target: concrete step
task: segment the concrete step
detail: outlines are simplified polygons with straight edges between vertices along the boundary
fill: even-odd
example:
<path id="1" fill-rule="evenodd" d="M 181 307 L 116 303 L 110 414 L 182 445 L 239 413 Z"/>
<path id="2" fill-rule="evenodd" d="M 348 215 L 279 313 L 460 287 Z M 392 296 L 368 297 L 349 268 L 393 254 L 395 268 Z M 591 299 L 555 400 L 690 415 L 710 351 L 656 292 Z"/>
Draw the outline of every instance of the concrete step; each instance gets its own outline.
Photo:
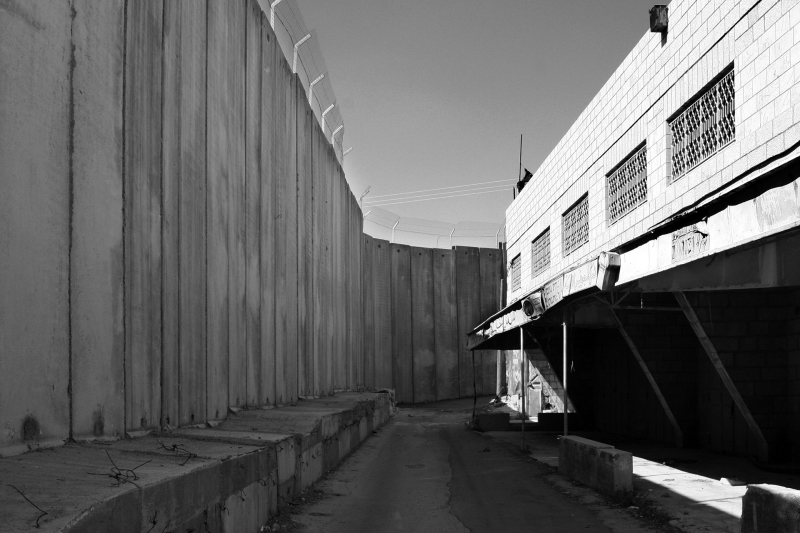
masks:
<path id="1" fill-rule="evenodd" d="M 346 393 L 331 397 L 300 401 L 297 405 L 273 409 L 238 411 L 213 428 L 185 428 L 120 441 L 72 443 L 56 448 L 0 459 L 0 477 L 3 481 L 0 531 L 126 532 L 188 530 L 234 532 L 259 530 L 276 511 L 292 503 L 294 497 L 331 469 L 388 420 L 393 408 L 389 393 Z"/>

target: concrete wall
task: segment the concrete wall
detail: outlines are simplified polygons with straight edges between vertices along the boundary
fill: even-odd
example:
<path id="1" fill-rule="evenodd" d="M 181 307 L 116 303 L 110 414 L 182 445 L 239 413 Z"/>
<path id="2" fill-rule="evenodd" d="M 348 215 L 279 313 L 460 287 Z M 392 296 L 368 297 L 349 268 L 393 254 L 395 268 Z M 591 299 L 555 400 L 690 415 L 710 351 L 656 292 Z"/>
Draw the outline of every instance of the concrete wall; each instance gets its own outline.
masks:
<path id="1" fill-rule="evenodd" d="M 360 212 L 333 151 L 313 117 L 304 90 L 284 58 L 267 19 L 256 2 L 35 2 L 0 10 L 2 86 L 0 101 L 0 153 L 4 162 L 2 212 L 0 374 L 6 377 L 0 390 L 0 449 L 25 448 L 68 438 L 110 438 L 166 425 L 189 425 L 225 417 L 230 406 L 256 406 L 293 403 L 302 395 L 320 395 L 364 385 L 360 295 L 360 254 L 363 241 Z"/>
<path id="2" fill-rule="evenodd" d="M 606 250 L 619 249 L 654 226 L 707 195 L 713 195 L 735 180 L 740 185 L 767 173 L 770 168 L 797 157 L 797 144 L 800 139 L 800 90 L 794 73 L 800 60 L 800 34 L 796 31 L 800 8 L 793 0 L 673 0 L 669 5 L 669 30 L 663 40 L 660 34 L 646 33 L 561 139 L 507 211 L 508 259 L 522 255 L 522 289 L 508 294 L 510 302 L 547 283 L 558 274 Z M 735 73 L 735 140 L 676 181 L 670 182 L 670 141 L 667 121 L 731 63 Z M 607 221 L 606 175 L 642 142 L 647 142 L 647 200 L 614 224 Z M 588 193 L 589 242 L 565 257 L 562 246 L 562 214 L 581 196 Z M 549 226 L 551 251 L 550 267 L 533 277 L 531 267 L 531 242 Z M 625 276 L 630 266 L 624 259 L 621 274 L 628 281 L 641 275 Z M 731 232 L 738 234 L 746 229 L 732 224 Z M 710 239 L 713 246 L 724 238 L 715 235 Z M 660 259 L 656 271 L 665 268 Z M 727 248 L 737 239 L 728 239 Z M 643 10 L 642 23 L 648 17 Z"/>
<path id="3" fill-rule="evenodd" d="M 502 275 L 502 255 L 500 250 L 456 247 L 451 250 L 431 249 L 394 244 L 366 236 L 362 258 L 364 267 L 372 266 L 371 272 L 364 277 L 365 285 L 363 302 L 364 324 L 374 327 L 374 336 L 366 334 L 364 342 L 375 349 L 375 358 L 366 367 L 365 382 L 370 386 L 395 388 L 397 402 L 414 403 L 473 396 L 473 387 L 478 395 L 495 393 L 497 351 L 474 351 L 474 366 L 472 353 L 466 349 L 466 333 L 500 308 L 499 281 Z"/>
<path id="4" fill-rule="evenodd" d="M 286 61 L 267 18 L 255 0 L 228 2 L 146 0 L 141 2 L 38 1 L 0 6 L 0 154 L 3 189 L 0 212 L 0 453 L 15 453 L 72 439 L 113 439 L 167 426 L 188 426 L 224 418 L 230 408 L 291 404 L 303 397 L 376 386 L 397 388 L 400 401 L 426 401 L 472 394 L 471 358 L 465 347 L 466 331 L 500 307 L 496 282 L 503 268 L 497 250 L 461 249 L 438 251 L 396 246 L 364 236 L 360 210 L 332 148 L 311 111 L 305 90 Z M 476 353 L 477 392 L 494 390 L 493 353 Z"/>

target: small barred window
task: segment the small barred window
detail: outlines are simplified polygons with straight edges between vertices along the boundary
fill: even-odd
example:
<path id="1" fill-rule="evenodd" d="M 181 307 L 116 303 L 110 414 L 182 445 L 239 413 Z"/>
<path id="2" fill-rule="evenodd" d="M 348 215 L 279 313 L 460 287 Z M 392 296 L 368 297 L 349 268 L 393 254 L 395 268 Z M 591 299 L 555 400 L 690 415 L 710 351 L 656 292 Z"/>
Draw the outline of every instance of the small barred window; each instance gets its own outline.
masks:
<path id="1" fill-rule="evenodd" d="M 567 256 L 583 244 L 588 242 L 589 236 L 588 207 L 588 196 L 584 195 L 581 199 L 562 215 L 563 241 L 563 255 Z"/>
<path id="2" fill-rule="evenodd" d="M 671 181 L 676 180 L 698 165 L 735 139 L 735 117 L 734 70 L 732 69 L 704 92 L 680 114 L 669 122 L 672 152 L 671 157 Z"/>
<path id="3" fill-rule="evenodd" d="M 532 242 L 532 259 L 531 266 L 533 278 L 548 269 L 550 265 L 550 230 L 549 227 Z"/>
<path id="4" fill-rule="evenodd" d="M 632 210 L 646 201 L 647 197 L 647 158 L 646 145 L 643 145 L 631 155 L 611 173 L 607 177 L 606 191 L 607 195 L 607 215 L 609 223 L 614 223 Z"/>
<path id="5" fill-rule="evenodd" d="M 519 290 L 521 287 L 521 255 L 517 255 L 511 262 L 511 284 L 512 292 Z"/>

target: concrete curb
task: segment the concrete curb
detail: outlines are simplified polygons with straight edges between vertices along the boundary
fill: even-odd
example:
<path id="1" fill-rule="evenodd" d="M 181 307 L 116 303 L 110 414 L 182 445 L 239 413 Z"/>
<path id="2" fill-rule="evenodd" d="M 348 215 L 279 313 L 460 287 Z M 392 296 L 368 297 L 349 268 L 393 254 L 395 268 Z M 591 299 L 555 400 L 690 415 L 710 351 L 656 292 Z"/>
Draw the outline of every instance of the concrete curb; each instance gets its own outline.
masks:
<path id="1" fill-rule="evenodd" d="M 742 504 L 742 510 L 741 533 L 775 532 L 782 531 L 788 532 L 800 530 L 800 491 L 774 485 L 764 484 L 748 485 Z"/>
<path id="2" fill-rule="evenodd" d="M 218 532 L 258 531 L 276 511 L 293 502 L 293 497 L 334 467 L 388 419 L 392 410 L 390 393 L 342 393 L 332 397 L 303 401 L 295 406 L 266 410 L 239 411 L 214 428 L 188 428 L 111 443 L 76 443 L 38 453 L 31 453 L 0 460 L 0 478 L 23 491 L 26 497 L 48 513 L 40 519 L 41 531 L 86 532 L 112 531 L 119 532 L 208 530 Z M 40 513 L 11 488 L 3 486 L 1 531 L 23 531 L 36 529 L 36 518 Z"/>

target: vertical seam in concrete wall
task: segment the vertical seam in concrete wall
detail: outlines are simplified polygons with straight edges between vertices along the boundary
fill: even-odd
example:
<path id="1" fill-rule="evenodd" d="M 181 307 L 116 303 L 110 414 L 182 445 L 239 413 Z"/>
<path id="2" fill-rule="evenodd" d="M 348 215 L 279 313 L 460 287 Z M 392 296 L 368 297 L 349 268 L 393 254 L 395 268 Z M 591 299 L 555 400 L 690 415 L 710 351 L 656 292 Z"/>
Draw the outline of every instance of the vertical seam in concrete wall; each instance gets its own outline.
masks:
<path id="1" fill-rule="evenodd" d="M 182 336 L 182 294 L 181 271 L 182 259 L 181 255 L 182 245 L 182 200 L 183 157 L 178 157 L 178 176 L 176 190 L 176 211 L 174 220 L 177 225 L 177 248 L 176 252 L 177 258 L 176 264 L 177 270 L 176 280 L 177 284 L 176 310 L 178 319 L 174 322 L 177 326 L 176 331 L 176 347 L 177 385 L 176 389 L 177 397 L 177 420 L 173 423 L 176 428 L 181 422 L 183 398 L 181 387 L 182 383 Z M 179 53 L 183 54 L 183 42 L 182 38 L 183 28 L 183 10 L 181 5 L 178 21 L 176 41 L 179 47 Z M 176 81 L 179 87 L 182 86 L 183 74 L 183 66 L 181 62 Z M 182 125 L 177 128 L 177 146 L 182 147 L 182 136 L 183 130 Z M 178 91 L 179 103 L 178 109 L 182 119 L 183 100 L 181 91 Z M 164 118 L 164 114 L 162 109 L 162 125 Z M 162 66 L 162 79 L 165 70 Z M 162 148 L 163 146 L 163 132 L 162 134 Z M 164 403 L 162 399 L 162 413 Z M 163 166 L 163 153 L 162 155 L 162 168 Z M 163 264 L 163 251 L 162 253 L 162 266 Z M 162 362 L 164 357 L 162 349 Z M 167 98 L 162 97 L 162 102 Z M 164 25 L 162 22 L 162 34 Z M 164 336 L 162 332 L 162 344 Z M 162 286 L 162 295 L 164 290 Z"/>
<path id="2" fill-rule="evenodd" d="M 159 429 L 163 427 L 165 406 L 164 381 L 165 352 L 164 335 L 164 323 L 165 289 L 164 278 L 166 277 L 163 258 L 165 245 L 164 230 L 165 206 L 164 196 L 165 180 L 164 167 L 163 163 L 164 159 L 164 123 L 165 119 L 164 108 L 164 103 L 166 99 L 164 95 L 164 84 L 165 58 L 166 54 L 163 49 L 164 43 L 164 37 L 165 15 L 166 9 L 162 8 L 161 12 L 162 16 L 161 26 L 162 54 L 161 60 L 162 64 L 160 85 L 161 83 L 161 134 L 160 153 L 162 177 L 160 191 L 160 208 L 161 212 L 160 221 L 161 274 L 162 284 L 160 294 L 160 308 L 161 318 L 159 326 L 160 332 L 160 352 L 161 350 L 159 383 L 160 409 L 158 425 Z"/>
<path id="3" fill-rule="evenodd" d="M 76 64 L 75 53 L 75 46 L 73 38 L 76 13 L 74 4 L 71 0 L 69 4 L 70 14 L 70 44 L 69 77 L 69 88 L 68 163 L 68 191 L 69 197 L 68 220 L 67 293 L 67 318 L 68 340 L 68 383 L 67 387 L 69 420 L 68 433 L 69 442 L 73 440 L 74 413 L 73 388 L 73 337 L 72 314 L 72 279 L 73 273 L 72 264 L 74 225 L 74 138 L 75 120 L 74 97 L 74 73 Z"/>
<path id="4" fill-rule="evenodd" d="M 247 254 L 248 242 L 248 144 L 248 100 L 247 95 L 248 79 L 249 25 L 247 21 L 249 12 L 249 3 L 246 3 L 243 11 L 244 27 L 244 104 L 245 116 L 243 122 L 244 156 L 243 207 L 244 215 L 243 222 L 244 264 L 245 273 L 243 282 L 245 299 L 244 328 L 244 352 L 243 356 L 245 360 L 244 369 L 244 401 L 239 404 L 247 407 L 250 396 L 247 386 L 249 382 L 248 373 L 250 366 L 248 361 L 249 355 L 250 320 L 249 315 L 249 303 L 247 299 L 248 287 L 248 258 Z"/>
<path id="5" fill-rule="evenodd" d="M 209 86 L 208 81 L 208 46 L 209 41 L 208 37 L 209 33 L 208 27 L 209 11 L 210 2 L 206 2 L 206 12 L 205 17 L 206 21 L 205 30 L 206 34 L 205 43 L 206 48 L 205 53 L 205 58 L 206 94 L 204 105 L 206 106 L 204 142 L 205 146 L 205 177 L 206 181 L 205 188 L 206 193 L 204 198 L 206 215 L 205 218 L 205 230 L 206 240 L 204 248 L 205 256 L 205 309 L 205 355 L 204 359 L 205 369 L 205 384 L 203 397 L 203 401 L 206 405 L 205 419 L 209 419 L 208 404 L 208 337 L 209 323 L 208 300 L 209 275 L 208 274 L 208 253 L 209 247 L 208 243 L 209 227 L 209 184 L 208 161 L 209 157 L 208 140 L 208 90 Z"/>
<path id="6" fill-rule="evenodd" d="M 291 140 L 294 142 L 294 202 L 297 207 L 294 211 L 295 243 L 295 258 L 298 277 L 294 289 L 294 296 L 297 301 L 297 311 L 294 343 L 296 348 L 295 357 L 295 367 L 298 371 L 295 374 L 295 385 L 298 396 L 300 393 L 300 280 L 300 231 L 300 209 L 300 154 L 298 148 L 297 136 L 301 134 L 298 125 L 298 115 L 297 84 L 300 78 L 297 74 L 292 73 L 294 100 L 294 139 Z"/>
<path id="7" fill-rule="evenodd" d="M 122 428 L 123 434 L 127 427 L 127 411 L 126 404 L 128 403 L 127 376 L 128 338 L 127 325 L 127 255 L 127 243 L 126 226 L 127 222 L 126 201 L 126 161 L 127 151 L 126 147 L 127 133 L 126 115 L 127 69 L 128 0 L 125 0 L 123 8 L 123 29 L 122 102 L 122 269 L 123 273 L 122 302 L 123 356 L 123 424 Z"/>

